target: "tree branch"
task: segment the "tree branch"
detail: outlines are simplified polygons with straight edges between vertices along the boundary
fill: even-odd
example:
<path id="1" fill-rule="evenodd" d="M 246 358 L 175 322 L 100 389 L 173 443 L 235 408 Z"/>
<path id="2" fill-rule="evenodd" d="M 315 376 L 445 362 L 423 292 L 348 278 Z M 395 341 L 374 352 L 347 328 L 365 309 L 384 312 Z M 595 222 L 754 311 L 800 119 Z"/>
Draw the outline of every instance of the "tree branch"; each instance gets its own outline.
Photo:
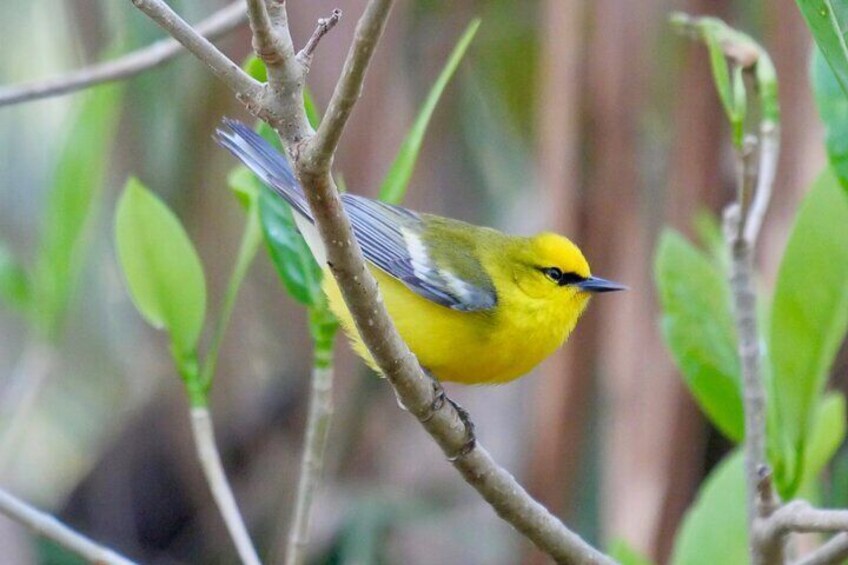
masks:
<path id="1" fill-rule="evenodd" d="M 844 532 L 836 535 L 814 551 L 795 562 L 795 565 L 829 565 L 841 563 L 848 558 L 848 533 Z"/>
<path id="2" fill-rule="evenodd" d="M 328 251 L 328 263 L 356 323 L 363 340 L 381 371 L 393 386 L 401 402 L 418 419 L 465 478 L 492 506 L 498 514 L 557 561 L 567 563 L 615 563 L 567 528 L 529 495 L 507 471 L 497 465 L 482 445 L 466 452 L 467 437 L 465 425 L 451 402 L 437 403 L 431 380 L 421 369 L 413 355 L 397 333 L 381 299 L 375 280 L 366 266 L 329 171 L 334 151 L 353 106 L 361 91 L 366 69 L 391 7 L 391 0 L 370 0 L 357 26 L 356 35 L 326 115 L 313 139 L 308 139 L 309 128 L 302 104 L 302 72 L 299 77 L 291 67 L 297 62 L 286 58 L 285 64 L 288 68 L 287 92 L 301 95 L 283 98 L 273 90 L 260 107 L 250 110 L 276 128 L 293 159 L 296 171 L 303 185 L 323 241 Z M 157 0 L 132 0 L 143 3 L 161 3 Z M 208 62 L 206 52 L 197 55 Z"/>
<path id="3" fill-rule="evenodd" d="M 236 547 L 241 560 L 246 565 L 260 565 L 260 561 L 253 546 L 243 520 L 237 506 L 231 489 L 226 477 L 214 437 L 214 431 L 209 410 L 205 407 L 192 407 L 191 412 L 191 421 L 193 435 L 198 457 L 214 499 L 225 522 Z"/>
<path id="4" fill-rule="evenodd" d="M 297 60 L 302 66 L 307 74 L 308 73 L 314 52 L 321 39 L 340 21 L 342 14 L 341 9 L 334 9 L 329 17 L 319 19 L 317 26 L 312 35 L 304 47 L 297 55 Z"/>
<path id="5" fill-rule="evenodd" d="M 132 561 L 73 530 L 54 517 L 32 507 L 3 490 L 0 490 L 0 512 L 29 528 L 35 532 L 54 541 L 66 549 L 75 553 L 92 563 L 112 565 L 134 565 Z"/>
<path id="6" fill-rule="evenodd" d="M 332 353 L 332 346 L 326 351 L 320 351 L 316 344 L 316 358 L 314 362 L 307 429 L 304 444 L 300 475 L 297 490 L 297 498 L 291 526 L 285 560 L 286 565 L 298 565 L 306 562 L 306 551 L 309 539 L 312 500 L 319 484 L 324 462 L 324 457 L 329 429 L 333 413 L 332 384 L 333 380 Z M 325 358 L 318 359 L 319 354 Z"/>
<path id="7" fill-rule="evenodd" d="M 0 106 L 36 100 L 70 93 L 103 83 L 126 79 L 150 69 L 163 65 L 184 52 L 180 43 L 172 38 L 167 38 L 113 60 L 96 64 L 50 79 L 0 88 Z M 246 21 L 246 10 L 243 2 L 237 0 L 198 23 L 195 29 L 199 34 L 211 40 L 227 34 L 241 25 Z"/>
<path id="8" fill-rule="evenodd" d="M 216 76 L 220 78 L 251 111 L 255 113 L 261 105 L 263 90 L 262 84 L 252 78 L 208 41 L 200 35 L 162 0 L 131 0 L 134 5 L 157 23 L 200 60 L 208 65 Z"/>

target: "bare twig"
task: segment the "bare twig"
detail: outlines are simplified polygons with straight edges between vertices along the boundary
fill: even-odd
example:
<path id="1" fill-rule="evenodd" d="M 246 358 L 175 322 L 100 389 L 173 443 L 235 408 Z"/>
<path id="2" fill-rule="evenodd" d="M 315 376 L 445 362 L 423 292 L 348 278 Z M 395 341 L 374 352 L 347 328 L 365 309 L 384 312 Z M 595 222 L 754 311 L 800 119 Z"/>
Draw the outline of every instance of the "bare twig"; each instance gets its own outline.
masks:
<path id="1" fill-rule="evenodd" d="M 5 491 L 0 489 L 0 512 L 12 519 L 24 525 L 37 533 L 54 541 L 63 547 L 93 563 L 112 565 L 133 565 L 132 561 L 73 530 L 54 517 L 36 509 Z"/>
<path id="2" fill-rule="evenodd" d="M 163 0 L 131 0 L 134 5 L 157 23 L 200 60 L 206 63 L 217 76 L 234 91 L 237 98 L 255 112 L 259 106 L 263 91 L 262 85 L 247 74 L 237 65 L 229 59 L 171 9 Z"/>
<path id="3" fill-rule="evenodd" d="M 305 562 L 309 537 L 312 500 L 319 484 L 324 462 L 324 456 L 333 409 L 332 391 L 333 369 L 331 365 L 332 349 L 326 353 L 331 359 L 316 360 L 313 370 L 308 419 L 295 509 L 289 535 L 285 561 L 286 565 L 298 565 Z"/>
<path id="4" fill-rule="evenodd" d="M 319 19 L 315 30 L 303 49 L 297 55 L 297 61 L 303 66 L 304 71 L 308 73 L 314 52 L 319 42 L 339 21 L 342 15 L 341 9 L 334 9 L 329 17 Z"/>
<path id="5" fill-rule="evenodd" d="M 760 132 L 759 168 L 757 182 L 746 224 L 744 228 L 744 238 L 752 244 L 757 240 L 762 223 L 770 201 L 777 168 L 777 163 L 779 152 L 780 138 L 779 125 L 772 121 L 765 121 L 761 124 Z"/>
<path id="6" fill-rule="evenodd" d="M 26 430 L 40 394 L 53 368 L 56 354 L 54 348 L 34 338 L 26 344 L 15 368 L 9 378 L 0 401 L 0 421 L 4 422 L 5 427 L 0 434 L 0 476 L 5 475 L 15 458 L 22 432 Z"/>
<path id="7" fill-rule="evenodd" d="M 206 407 L 192 407 L 191 412 L 192 430 L 198 457 L 215 501 L 223 517 L 227 527 L 234 542 L 241 560 L 245 565 L 261 565 L 237 506 L 231 489 L 225 475 L 215 440 L 213 427 L 210 414 Z"/>
<path id="8" fill-rule="evenodd" d="M 797 561 L 794 565 L 833 565 L 844 562 L 848 557 L 848 533 L 843 532 L 836 535 L 814 551 Z"/>
<path id="9" fill-rule="evenodd" d="M 310 142 L 303 157 L 312 173 L 327 172 L 331 166 L 332 158 L 344 127 L 356 102 L 361 94 L 366 71 L 380 36 L 381 36 L 392 5 L 392 0 L 370 0 L 356 27 L 354 40 L 349 50 L 340 79 L 337 83 L 327 109 L 326 115 L 320 124 L 314 138 Z"/>
<path id="10" fill-rule="evenodd" d="M 48 97 L 63 95 L 103 83 L 126 79 L 145 71 L 163 65 L 184 52 L 180 43 L 172 38 L 167 38 L 113 60 L 100 63 L 50 79 L 0 88 L 0 106 L 36 100 Z M 216 12 L 196 25 L 196 31 L 201 35 L 211 40 L 231 32 L 246 21 L 246 12 L 244 2 L 238 0 Z"/>
<path id="11" fill-rule="evenodd" d="M 279 27 L 274 27 L 266 5 L 266 0 L 246 0 L 250 24 L 253 34 L 253 48 L 259 58 L 265 63 L 270 83 L 275 86 L 283 80 L 285 62 L 289 52 L 293 51 L 290 42 L 290 38 L 285 38 L 278 33 Z"/>
<path id="12" fill-rule="evenodd" d="M 614 563 L 611 559 L 595 549 L 566 527 L 528 494 L 507 471 L 497 465 L 481 445 L 464 453 L 467 441 L 465 426 L 453 405 L 448 402 L 437 404 L 430 378 L 424 374 L 389 318 L 373 276 L 367 269 L 329 171 L 334 151 L 351 110 L 361 91 L 366 68 L 384 26 L 391 4 L 391 0 L 370 0 L 357 26 L 356 36 L 326 115 L 314 139 L 308 140 L 310 130 L 302 105 L 302 73 L 293 57 L 284 59 L 288 69 L 287 92 L 300 95 L 283 97 L 272 89 L 273 99 L 263 99 L 264 105 L 251 110 L 276 128 L 294 161 L 296 171 L 305 188 L 311 209 L 328 252 L 328 262 L 365 343 L 382 372 L 392 385 L 403 404 L 422 424 L 469 483 L 489 502 L 499 515 L 556 560 L 567 563 Z M 198 50 L 197 55 L 203 60 L 217 65 L 217 57 L 210 57 L 206 50 Z"/>

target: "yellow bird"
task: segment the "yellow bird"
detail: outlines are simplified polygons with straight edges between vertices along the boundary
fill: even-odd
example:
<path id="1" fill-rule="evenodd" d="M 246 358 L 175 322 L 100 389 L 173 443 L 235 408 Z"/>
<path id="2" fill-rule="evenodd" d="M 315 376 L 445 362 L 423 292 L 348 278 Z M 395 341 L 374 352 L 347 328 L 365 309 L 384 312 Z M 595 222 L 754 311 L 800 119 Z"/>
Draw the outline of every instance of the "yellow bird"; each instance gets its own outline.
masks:
<path id="1" fill-rule="evenodd" d="M 470 384 L 492 384 L 508 382 L 527 373 L 563 344 L 578 320 L 593 293 L 623 290 L 627 287 L 592 275 L 588 264 L 578 247 L 565 237 L 547 232 L 531 237 L 510 236 L 496 230 L 402 208 L 352 194 L 341 195 L 356 238 L 382 292 L 388 313 L 422 367 L 438 380 Z M 292 207 L 297 224 L 319 265 L 326 265 L 326 254 L 302 189 L 285 158 L 256 133 L 239 121 L 225 120 L 226 130 L 219 130 L 217 139 Z M 358 353 L 374 368 L 373 360 L 365 348 L 333 277 L 325 268 L 324 287 L 331 308 L 351 338 Z"/>

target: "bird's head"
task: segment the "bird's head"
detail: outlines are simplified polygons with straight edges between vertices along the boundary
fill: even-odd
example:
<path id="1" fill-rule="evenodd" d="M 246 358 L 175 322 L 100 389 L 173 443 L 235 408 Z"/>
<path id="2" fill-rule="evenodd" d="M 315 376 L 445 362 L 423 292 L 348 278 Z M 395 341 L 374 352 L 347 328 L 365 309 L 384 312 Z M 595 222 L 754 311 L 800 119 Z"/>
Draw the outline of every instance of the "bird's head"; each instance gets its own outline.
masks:
<path id="1" fill-rule="evenodd" d="M 518 286 L 530 297 L 544 300 L 555 301 L 564 308 L 575 308 L 581 312 L 592 293 L 626 290 L 626 286 L 598 277 L 592 276 L 589 265 L 579 248 L 564 236 L 545 232 L 530 238 L 530 245 L 526 247 L 519 267 L 514 274 Z"/>

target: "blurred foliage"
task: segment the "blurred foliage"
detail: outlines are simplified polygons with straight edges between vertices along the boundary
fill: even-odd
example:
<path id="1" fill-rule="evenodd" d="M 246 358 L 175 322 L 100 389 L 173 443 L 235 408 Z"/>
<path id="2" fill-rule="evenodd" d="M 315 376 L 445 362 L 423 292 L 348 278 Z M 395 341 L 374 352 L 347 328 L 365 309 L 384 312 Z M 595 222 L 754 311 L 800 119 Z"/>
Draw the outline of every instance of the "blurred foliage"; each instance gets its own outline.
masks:
<path id="1" fill-rule="evenodd" d="M 828 66 L 819 49 L 814 48 L 811 69 L 811 77 L 815 98 L 826 132 L 826 138 L 825 143 L 830 164 L 843 187 L 848 194 L 848 98 L 838 82 L 833 72 Z"/>
<path id="2" fill-rule="evenodd" d="M 467 49 L 478 30 L 481 21 L 478 17 L 470 23 L 454 48 L 441 72 L 422 105 L 418 115 L 403 141 L 393 162 L 384 178 L 379 191 L 379 199 L 390 204 L 399 204 L 403 199 L 414 169 L 427 128 L 438 103 L 447 85 L 460 63 Z"/>
<path id="3" fill-rule="evenodd" d="M 795 0 L 819 48 L 823 54 L 844 92 L 848 94 L 848 49 L 845 39 L 848 34 L 848 6 L 843 2 L 831 0 Z"/>
<path id="4" fill-rule="evenodd" d="M 640 553 L 623 540 L 614 540 L 610 546 L 609 555 L 616 561 L 622 565 L 652 565 L 652 561 Z"/>
<path id="5" fill-rule="evenodd" d="M 26 308 L 41 335 L 52 342 L 58 339 L 61 325 L 79 281 L 80 275 L 86 259 L 91 228 L 99 208 L 109 153 L 120 112 L 123 87 L 111 85 L 94 88 L 86 94 L 82 105 L 72 124 L 54 173 L 41 226 L 41 240 L 31 281 L 31 298 Z M 17 276 L 19 286 L 24 274 L 19 272 Z"/>
<path id="6" fill-rule="evenodd" d="M 829 373 L 839 347 L 848 331 L 848 210 L 848 194 L 842 191 L 832 171 L 828 169 L 816 181 L 802 204 L 791 232 L 778 274 L 768 330 L 768 347 L 780 438 L 791 465 L 788 477 L 781 477 L 779 465 L 775 469 L 783 497 L 793 494 L 785 487 L 797 482 L 803 471 L 797 464 L 804 455 L 806 437 L 810 427 L 814 407 L 819 403 Z"/>

